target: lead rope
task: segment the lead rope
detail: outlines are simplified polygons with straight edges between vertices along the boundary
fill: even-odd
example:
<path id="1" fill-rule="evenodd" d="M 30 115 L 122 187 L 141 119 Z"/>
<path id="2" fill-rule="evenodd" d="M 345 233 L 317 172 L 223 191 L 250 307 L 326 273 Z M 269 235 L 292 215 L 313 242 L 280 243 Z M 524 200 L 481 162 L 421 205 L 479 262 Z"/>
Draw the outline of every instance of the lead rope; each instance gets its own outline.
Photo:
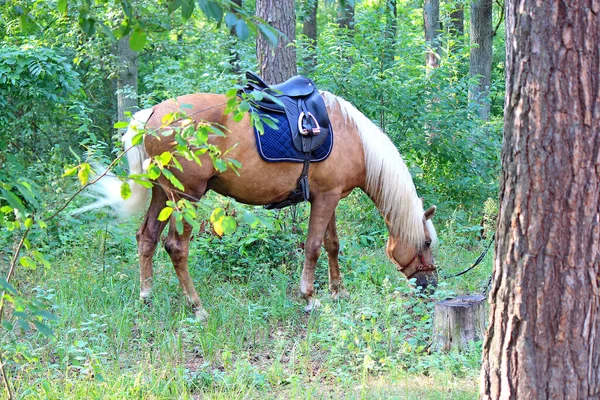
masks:
<path id="1" fill-rule="evenodd" d="M 472 270 L 481 263 L 491 246 L 495 239 L 495 235 L 489 240 L 488 244 L 473 264 L 468 268 L 458 273 L 448 276 L 442 276 L 443 279 L 448 279 L 457 277 L 463 275 Z M 493 273 L 489 279 L 484 289 L 481 294 L 485 295 L 489 289 L 492 281 Z"/>

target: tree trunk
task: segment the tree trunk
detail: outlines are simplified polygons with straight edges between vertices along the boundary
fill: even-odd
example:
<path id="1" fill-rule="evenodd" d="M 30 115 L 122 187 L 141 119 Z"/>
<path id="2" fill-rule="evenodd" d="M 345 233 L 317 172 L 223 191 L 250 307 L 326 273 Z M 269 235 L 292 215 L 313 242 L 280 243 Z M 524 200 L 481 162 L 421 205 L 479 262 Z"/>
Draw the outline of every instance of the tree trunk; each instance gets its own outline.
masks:
<path id="1" fill-rule="evenodd" d="M 296 20 L 294 4 L 294 0 L 257 0 L 256 5 L 256 12 L 257 16 L 264 19 L 272 26 L 282 32 L 284 36 L 279 38 L 277 46 L 274 49 L 260 32 L 257 36 L 256 47 L 257 57 L 260 73 L 263 79 L 269 84 L 273 84 L 282 82 L 297 74 L 296 55 L 294 47 L 289 45 L 295 41 L 295 26 Z"/>
<path id="2" fill-rule="evenodd" d="M 315 49 L 317 42 L 317 18 L 318 0 L 307 0 L 307 12 L 303 22 L 303 33 L 307 38 L 308 49 L 305 49 L 304 65 L 308 74 L 313 71 L 316 64 L 316 56 Z"/>
<path id="3" fill-rule="evenodd" d="M 493 32 L 492 13 L 492 0 L 473 0 L 471 4 L 470 33 L 471 43 L 470 66 L 469 72 L 470 76 L 478 76 L 478 84 L 472 85 L 469 89 L 469 100 L 478 104 L 479 108 L 479 115 L 482 120 L 489 120 L 490 112 L 490 107 L 488 99 L 491 81 L 492 49 Z"/>
<path id="4" fill-rule="evenodd" d="M 434 349 L 448 351 L 455 348 L 459 350 L 465 350 L 473 346 L 473 343 L 483 339 L 485 328 L 486 313 L 484 296 L 480 295 L 463 295 L 452 299 L 441 301 L 435 304 L 433 346 Z"/>
<path id="5" fill-rule="evenodd" d="M 386 0 L 386 24 L 384 50 L 383 64 L 384 68 L 388 68 L 394 60 L 395 52 L 395 43 L 397 31 L 397 4 L 396 0 Z"/>
<path id="6" fill-rule="evenodd" d="M 351 30 L 354 26 L 354 0 L 339 0 L 338 13 L 338 22 L 340 27 Z"/>
<path id="7" fill-rule="evenodd" d="M 441 29 L 439 6 L 439 0 L 425 0 L 423 9 L 425 41 L 428 49 L 426 53 L 426 65 L 429 71 L 434 68 L 438 68 L 439 64 L 437 55 L 439 52 L 439 37 Z"/>
<path id="8" fill-rule="evenodd" d="M 129 119 L 124 112 L 134 112 L 138 110 L 138 100 L 137 96 L 138 88 L 138 54 L 129 47 L 129 35 L 121 38 L 116 42 L 115 50 L 118 62 L 117 77 L 117 121 L 126 121 Z"/>
<path id="9" fill-rule="evenodd" d="M 486 399 L 600 399 L 600 77 L 598 70 L 600 63 L 600 2 L 587 0 L 549 1 L 506 0 L 506 65 L 505 129 L 502 156 L 503 176 L 500 195 L 500 206 L 489 325 L 483 348 L 481 398 Z"/>
<path id="10" fill-rule="evenodd" d="M 241 73 L 240 64 L 240 57 L 239 52 L 237 47 L 238 43 L 237 30 L 234 24 L 230 29 L 230 36 L 231 40 L 230 49 L 230 62 L 232 70 L 234 73 L 239 75 Z M 241 8 L 242 6 L 242 0 L 231 0 L 234 4 Z"/>
<path id="11" fill-rule="evenodd" d="M 456 38 L 462 38 L 464 35 L 464 7 L 463 3 L 456 3 L 453 9 L 450 13 L 450 20 L 448 28 L 449 33 Z"/>

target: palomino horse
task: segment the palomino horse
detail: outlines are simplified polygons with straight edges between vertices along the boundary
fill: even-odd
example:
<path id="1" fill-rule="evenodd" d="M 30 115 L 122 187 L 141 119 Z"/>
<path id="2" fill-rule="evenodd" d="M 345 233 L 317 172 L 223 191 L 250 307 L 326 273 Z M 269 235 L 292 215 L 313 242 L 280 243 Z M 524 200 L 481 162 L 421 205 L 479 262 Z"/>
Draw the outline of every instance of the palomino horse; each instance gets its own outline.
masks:
<path id="1" fill-rule="evenodd" d="M 407 278 L 416 278 L 416 284 L 423 287 L 438 283 L 431 248 L 437 237 L 431 219 L 435 212 L 435 205 L 424 212 L 421 199 L 417 195 L 410 173 L 393 143 L 380 129 L 348 102 L 327 92 L 321 92 L 327 107 L 335 136 L 332 153 L 325 161 L 310 164 L 309 175 L 310 199 L 311 208 L 307 238 L 305 244 L 305 258 L 300 285 L 301 296 L 307 301 L 306 312 L 319 306 L 313 287 L 316 262 L 323 244 L 329 259 L 329 288 L 334 299 L 347 293 L 343 286 L 338 263 L 339 242 L 336 230 L 335 208 L 340 200 L 345 197 L 355 188 L 360 188 L 371 198 L 385 219 L 390 234 L 385 252 Z M 209 189 L 247 204 L 262 205 L 283 201 L 295 187 L 303 164 L 288 162 L 270 163 L 262 160 L 256 149 L 256 140 L 248 114 L 239 123 L 224 113 L 227 101 L 225 95 L 209 94 L 193 94 L 164 102 L 150 109 L 137 112 L 131 124 L 145 125 L 146 130 L 165 131 L 163 115 L 179 111 L 179 104 L 186 104 L 188 116 L 196 123 L 203 121 L 221 126 L 227 136 L 210 136 L 208 141 L 222 149 L 231 149 L 227 156 L 242 163 L 238 176 L 234 171 L 218 172 L 206 154 L 201 158 L 202 164 L 178 158 L 184 172 L 172 168 L 172 172 L 184 186 L 184 191 L 177 190 L 163 175 L 158 178 L 151 190 L 152 196 L 150 206 L 136 236 L 139 245 L 141 298 L 148 301 L 151 292 L 153 257 L 160 235 L 167 223 L 157 219 L 167 200 L 200 199 Z M 178 233 L 171 216 L 168 235 L 164 244 L 173 264 L 181 286 L 197 317 L 207 318 L 188 271 L 188 253 L 192 227 L 186 223 L 182 233 Z M 97 190 L 104 197 L 97 202 L 96 206 L 109 204 L 118 209 L 133 211 L 145 206 L 148 190 L 139 184 L 131 183 L 132 195 L 125 201 L 119 196 L 121 183 L 117 178 L 107 176 L 101 180 Z M 169 138 L 145 135 L 143 146 L 134 147 L 127 155 L 130 172 L 141 173 L 144 159 L 172 150 L 172 142 Z M 135 130 L 131 125 L 123 139 L 126 149 L 130 147 Z"/>

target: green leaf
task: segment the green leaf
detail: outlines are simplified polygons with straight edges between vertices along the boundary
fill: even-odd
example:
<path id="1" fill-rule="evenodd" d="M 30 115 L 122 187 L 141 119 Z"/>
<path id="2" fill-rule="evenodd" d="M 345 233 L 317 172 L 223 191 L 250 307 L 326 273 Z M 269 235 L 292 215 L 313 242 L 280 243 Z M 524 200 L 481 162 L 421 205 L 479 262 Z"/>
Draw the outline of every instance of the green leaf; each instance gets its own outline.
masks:
<path id="1" fill-rule="evenodd" d="M 88 183 L 91 170 L 91 166 L 87 163 L 82 163 L 79 167 L 78 177 L 82 186 L 84 186 Z"/>
<path id="2" fill-rule="evenodd" d="M 186 190 L 185 189 L 184 187 L 178 179 L 174 176 L 172 172 L 165 168 L 161 170 L 164 176 L 178 189 L 182 191 Z"/>
<path id="3" fill-rule="evenodd" d="M 13 294 L 11 295 L 16 295 L 17 293 L 15 288 L 9 283 L 8 283 L 4 277 L 0 277 L 0 287 L 1 287 L 7 292 Z"/>
<path id="4" fill-rule="evenodd" d="M 213 210 L 213 211 L 210 218 L 210 222 L 214 222 L 223 218 L 224 218 L 225 214 L 224 210 L 221 208 L 217 208 Z"/>
<path id="5" fill-rule="evenodd" d="M 34 258 L 39 262 L 46 268 L 50 268 L 50 264 L 49 262 L 42 253 L 36 250 L 36 251 L 33 252 Z"/>
<path id="6" fill-rule="evenodd" d="M 67 10 L 67 0 L 58 0 L 57 4 L 57 8 L 60 14 L 65 14 Z"/>
<path id="7" fill-rule="evenodd" d="M 219 158 L 217 158 L 213 160 L 213 164 L 216 169 L 220 172 L 225 172 L 227 169 L 227 163 L 223 160 Z"/>
<path id="8" fill-rule="evenodd" d="M 226 13 L 224 21 L 228 29 L 234 26 L 238 20 L 235 14 L 229 12 L 227 13 Z"/>
<path id="9" fill-rule="evenodd" d="M 130 197 L 132 193 L 131 188 L 128 182 L 123 182 L 121 186 L 120 191 L 121 197 L 125 200 L 126 200 Z"/>
<path id="10" fill-rule="evenodd" d="M 65 167 L 65 171 L 62 177 L 66 177 L 74 175 L 77 171 L 78 170 L 78 166 L 76 166 L 69 168 Z"/>
<path id="11" fill-rule="evenodd" d="M 14 194 L 10 191 L 3 188 L 1 190 L 1 197 L 3 197 L 13 209 L 17 209 L 20 212 L 24 214 L 25 212 L 25 208 L 23 204 L 19 198 Z"/>
<path id="12" fill-rule="evenodd" d="M 113 126 L 113 128 L 117 129 L 121 129 L 126 128 L 129 126 L 129 122 L 125 121 L 118 121 L 120 122 L 116 122 Z"/>
<path id="13" fill-rule="evenodd" d="M 24 256 L 19 259 L 20 264 L 27 268 L 34 270 L 37 268 L 37 265 L 34 260 L 27 256 Z"/>
<path id="14" fill-rule="evenodd" d="M 199 229 L 200 227 L 199 223 L 193 218 L 190 216 L 186 214 L 184 214 L 183 219 L 194 229 Z"/>
<path id="15" fill-rule="evenodd" d="M 147 36 L 146 32 L 139 27 L 137 27 L 131 34 L 129 42 L 130 46 L 131 49 L 135 51 L 141 51 L 144 47 L 146 44 L 147 40 Z"/>
<path id="16" fill-rule="evenodd" d="M 245 210 L 243 216 L 243 220 L 249 225 L 253 228 L 255 228 L 260 222 L 260 221 L 256 216 L 255 214 L 249 211 Z"/>
<path id="17" fill-rule="evenodd" d="M 223 234 L 228 235 L 234 233 L 237 227 L 237 226 L 236 222 L 234 218 L 230 216 L 225 216 L 222 220 L 221 224 L 223 229 Z"/>
<path id="18" fill-rule="evenodd" d="M 144 136 L 144 132 L 140 132 L 133 136 L 131 144 L 135 146 L 141 144 L 143 141 Z"/>
<path id="19" fill-rule="evenodd" d="M 194 10 L 195 4 L 194 0 L 182 0 L 182 8 L 181 12 L 183 20 L 187 21 L 191 16 Z"/>
<path id="20" fill-rule="evenodd" d="M 209 19 L 213 18 L 216 22 L 220 22 L 223 17 L 223 11 L 218 3 L 214 1 L 206 0 L 198 0 L 198 4 L 201 9 L 204 13 Z"/>
<path id="21" fill-rule="evenodd" d="M 161 154 L 162 155 L 156 156 L 156 158 L 159 163 L 159 165 L 165 166 L 169 164 L 172 158 L 172 154 L 170 152 L 166 151 Z"/>
<path id="22" fill-rule="evenodd" d="M 257 24 L 258 28 L 267 40 L 273 47 L 277 46 L 278 42 L 278 35 L 281 33 L 274 28 L 270 26 L 262 24 Z"/>
<path id="23" fill-rule="evenodd" d="M 168 3 L 167 8 L 169 14 L 171 14 L 179 8 L 182 4 L 182 0 L 170 0 L 166 3 Z"/>
<path id="24" fill-rule="evenodd" d="M 249 36 L 249 29 L 247 23 L 243 20 L 239 19 L 236 23 L 235 30 L 236 28 L 236 34 L 239 40 L 243 41 L 247 39 Z"/>
<path id="25" fill-rule="evenodd" d="M 175 223 L 176 229 L 176 230 L 179 234 L 183 234 L 184 230 L 183 222 L 182 219 L 176 219 Z"/>
<path id="26" fill-rule="evenodd" d="M 50 328 L 46 325 L 38 321 L 33 321 L 34 326 L 38 329 L 37 330 L 45 336 L 49 337 L 53 337 L 55 335 L 54 334 L 51 328 Z"/>
<path id="27" fill-rule="evenodd" d="M 157 179 L 161 174 L 160 169 L 154 164 L 150 164 L 149 168 L 148 169 L 148 176 L 153 180 Z"/>
<path id="28" fill-rule="evenodd" d="M 158 219 L 160 221 L 167 221 L 171 215 L 173 211 L 173 208 L 171 207 L 164 207 L 159 214 Z"/>
<path id="29" fill-rule="evenodd" d="M 91 36 L 95 33 L 95 22 L 96 22 L 94 18 L 84 17 L 80 17 L 79 20 L 79 25 L 82 30 L 86 35 Z"/>
<path id="30" fill-rule="evenodd" d="M 58 317 L 51 313 L 45 310 L 39 309 L 32 313 L 35 315 L 51 321 L 58 321 Z"/>

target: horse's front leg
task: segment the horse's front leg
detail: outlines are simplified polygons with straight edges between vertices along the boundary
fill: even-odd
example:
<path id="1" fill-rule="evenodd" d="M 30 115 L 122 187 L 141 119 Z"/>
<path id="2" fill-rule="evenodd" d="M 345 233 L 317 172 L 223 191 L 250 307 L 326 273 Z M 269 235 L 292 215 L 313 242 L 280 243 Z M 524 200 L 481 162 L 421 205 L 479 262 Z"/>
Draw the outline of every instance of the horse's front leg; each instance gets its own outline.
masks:
<path id="1" fill-rule="evenodd" d="M 165 242 L 165 248 L 171 259 L 175 269 L 181 287 L 189 303 L 192 307 L 195 315 L 198 320 L 207 320 L 208 314 L 203 307 L 194 286 L 192 278 L 190 277 L 188 265 L 189 247 L 192 228 L 188 223 L 184 222 L 183 234 L 179 234 L 176 229 L 174 217 L 171 217 L 168 236 Z"/>
<path id="2" fill-rule="evenodd" d="M 326 228 L 334 213 L 335 208 L 340 199 L 339 193 L 324 193 L 313 196 L 311 200 L 311 210 L 308 233 L 305 245 L 305 258 L 300 285 L 300 290 L 301 296 L 308 302 L 305 311 L 309 312 L 321 305 L 314 295 L 314 279 L 316 264 L 320 254 Z"/>
<path id="3" fill-rule="evenodd" d="M 339 248 L 339 241 L 337 233 L 335 210 L 326 228 L 324 240 L 324 246 L 328 255 L 329 269 L 329 287 L 332 299 L 337 300 L 340 298 L 347 298 L 349 295 L 346 289 L 344 288 L 338 262 Z"/>
<path id="4" fill-rule="evenodd" d="M 140 266 L 140 297 L 145 303 L 149 303 L 151 293 L 153 268 L 153 258 L 160 235 L 167 223 L 158 220 L 158 216 L 167 199 L 166 195 L 162 188 L 155 185 L 152 189 L 152 196 L 151 203 L 142 224 L 137 232 L 136 237 L 138 244 L 138 250 Z"/>

